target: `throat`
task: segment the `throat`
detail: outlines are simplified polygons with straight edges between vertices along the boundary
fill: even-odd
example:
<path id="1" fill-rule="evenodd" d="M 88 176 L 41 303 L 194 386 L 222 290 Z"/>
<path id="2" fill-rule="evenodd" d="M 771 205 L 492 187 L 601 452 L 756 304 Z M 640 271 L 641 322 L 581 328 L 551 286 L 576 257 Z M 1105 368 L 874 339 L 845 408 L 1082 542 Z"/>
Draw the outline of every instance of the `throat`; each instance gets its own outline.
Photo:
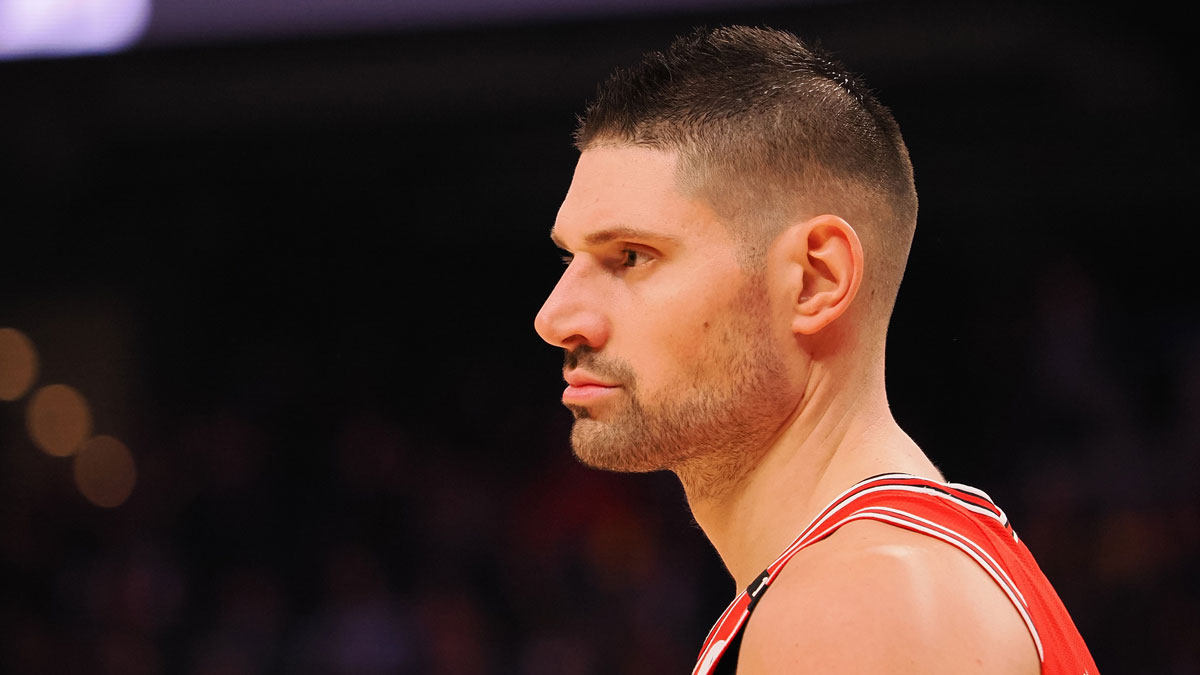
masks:
<path id="1" fill-rule="evenodd" d="M 719 554 L 740 589 L 750 582 L 790 543 L 830 500 L 860 480 L 884 473 L 905 473 L 938 480 L 942 477 L 914 443 L 893 423 L 873 427 L 866 433 L 839 435 L 833 443 L 779 443 L 756 454 L 727 453 L 723 461 L 695 462 L 678 471 L 694 517 Z"/>

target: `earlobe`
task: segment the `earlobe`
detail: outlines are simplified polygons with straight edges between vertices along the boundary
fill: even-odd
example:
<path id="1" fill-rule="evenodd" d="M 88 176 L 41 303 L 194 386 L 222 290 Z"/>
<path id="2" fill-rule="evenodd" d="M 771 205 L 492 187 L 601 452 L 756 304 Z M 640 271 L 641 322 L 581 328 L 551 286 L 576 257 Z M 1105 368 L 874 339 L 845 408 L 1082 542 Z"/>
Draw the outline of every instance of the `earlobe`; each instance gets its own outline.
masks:
<path id="1" fill-rule="evenodd" d="M 802 270 L 802 288 L 797 292 L 792 314 L 792 328 L 796 334 L 815 335 L 847 311 L 862 283 L 865 261 L 861 240 L 851 225 L 840 217 L 826 214 L 816 217 L 802 224 L 795 233 L 795 254 L 793 260 Z"/>

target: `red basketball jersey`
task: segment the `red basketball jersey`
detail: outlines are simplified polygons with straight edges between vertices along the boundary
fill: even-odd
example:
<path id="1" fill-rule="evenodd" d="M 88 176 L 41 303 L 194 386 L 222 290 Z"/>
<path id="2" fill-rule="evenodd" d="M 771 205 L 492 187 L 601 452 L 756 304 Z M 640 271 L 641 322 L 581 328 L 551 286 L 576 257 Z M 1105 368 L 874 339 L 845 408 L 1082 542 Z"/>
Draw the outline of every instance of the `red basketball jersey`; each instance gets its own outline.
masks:
<path id="1" fill-rule="evenodd" d="M 705 642 L 692 675 L 712 675 L 736 672 L 737 651 L 744 626 L 756 604 L 786 564 L 800 550 L 831 535 L 842 525 L 857 520 L 875 520 L 939 539 L 968 555 L 997 583 L 1021 615 L 1035 643 L 1043 675 L 1098 675 L 1094 661 L 1062 602 L 1008 522 L 1007 518 L 984 492 L 961 484 L 944 484 L 903 474 L 886 474 L 862 481 L 835 499 L 759 577 L 731 603 L 714 626 Z"/>

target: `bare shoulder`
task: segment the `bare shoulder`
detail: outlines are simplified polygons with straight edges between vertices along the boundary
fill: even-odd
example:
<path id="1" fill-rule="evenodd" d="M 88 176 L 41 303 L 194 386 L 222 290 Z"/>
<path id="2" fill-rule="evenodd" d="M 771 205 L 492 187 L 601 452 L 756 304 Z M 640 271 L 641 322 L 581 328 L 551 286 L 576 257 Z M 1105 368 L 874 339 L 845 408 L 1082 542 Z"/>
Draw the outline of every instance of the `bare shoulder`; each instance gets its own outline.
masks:
<path id="1" fill-rule="evenodd" d="M 807 548 L 791 560 L 763 597 L 747 625 L 739 657 L 739 675 L 763 675 L 790 672 L 851 673 L 962 673 L 1034 675 L 1040 672 L 1036 648 L 1020 614 L 988 574 L 966 555 L 937 540 L 878 522 L 862 521 L 846 524 L 826 540 Z"/>

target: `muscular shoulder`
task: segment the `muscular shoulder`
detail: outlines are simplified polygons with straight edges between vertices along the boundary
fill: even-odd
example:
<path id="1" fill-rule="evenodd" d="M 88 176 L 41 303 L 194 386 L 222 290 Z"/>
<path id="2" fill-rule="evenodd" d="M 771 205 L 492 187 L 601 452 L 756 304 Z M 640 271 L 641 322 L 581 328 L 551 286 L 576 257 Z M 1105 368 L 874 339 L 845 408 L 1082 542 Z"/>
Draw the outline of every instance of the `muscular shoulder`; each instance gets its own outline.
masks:
<path id="1" fill-rule="evenodd" d="M 844 525 L 833 536 L 802 551 L 787 565 L 757 606 L 747 626 L 739 656 L 739 675 L 763 675 L 790 672 L 852 673 L 962 673 L 1033 675 L 1040 671 L 1035 647 L 1020 615 L 987 573 L 965 554 L 937 540 L 877 522 L 861 521 Z"/>

